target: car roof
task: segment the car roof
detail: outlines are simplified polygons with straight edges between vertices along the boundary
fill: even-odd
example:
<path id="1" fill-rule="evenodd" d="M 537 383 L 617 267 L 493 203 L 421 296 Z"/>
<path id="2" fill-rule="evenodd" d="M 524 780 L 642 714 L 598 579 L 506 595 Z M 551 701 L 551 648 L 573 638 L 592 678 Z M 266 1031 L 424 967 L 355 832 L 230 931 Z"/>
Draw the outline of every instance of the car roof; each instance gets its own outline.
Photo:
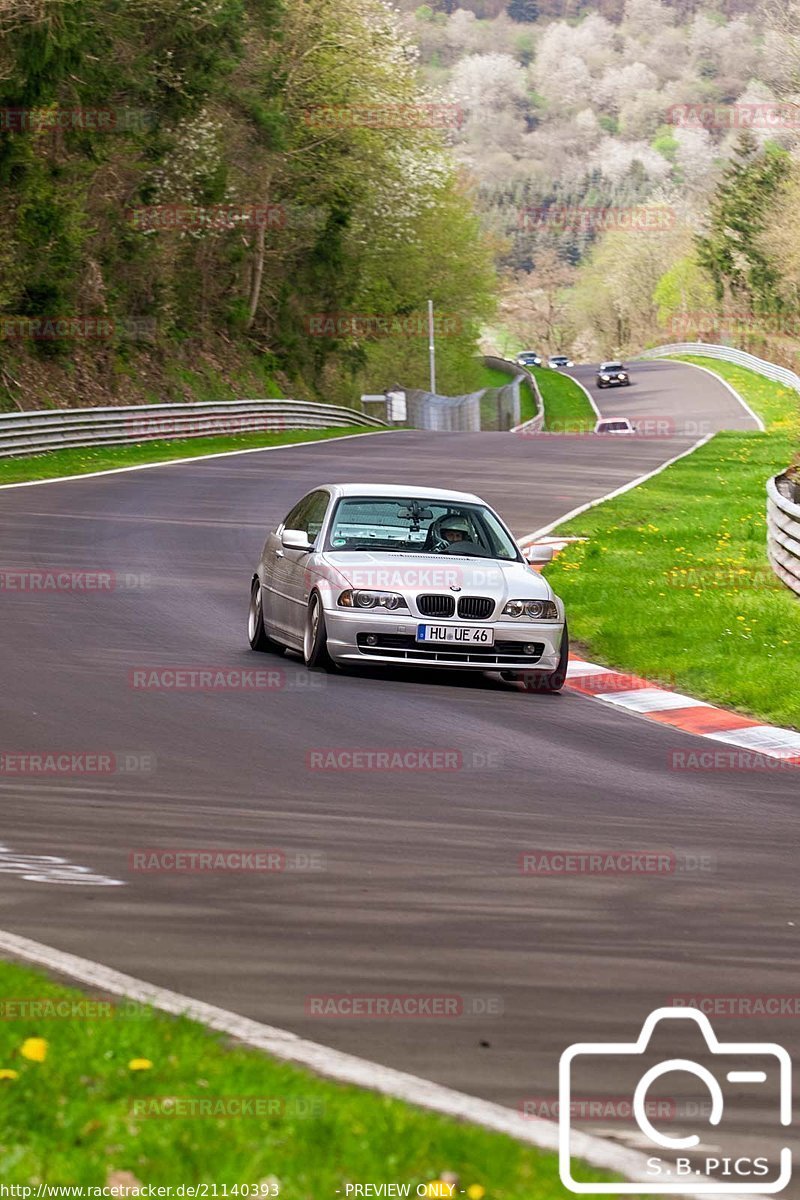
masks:
<path id="1" fill-rule="evenodd" d="M 336 497 L 360 496 L 387 497 L 404 499 L 409 498 L 459 501 L 484 504 L 483 500 L 475 494 L 421 485 L 414 487 L 404 484 L 385 484 L 349 482 L 345 483 L 320 483 L 319 488 L 327 488 Z"/>

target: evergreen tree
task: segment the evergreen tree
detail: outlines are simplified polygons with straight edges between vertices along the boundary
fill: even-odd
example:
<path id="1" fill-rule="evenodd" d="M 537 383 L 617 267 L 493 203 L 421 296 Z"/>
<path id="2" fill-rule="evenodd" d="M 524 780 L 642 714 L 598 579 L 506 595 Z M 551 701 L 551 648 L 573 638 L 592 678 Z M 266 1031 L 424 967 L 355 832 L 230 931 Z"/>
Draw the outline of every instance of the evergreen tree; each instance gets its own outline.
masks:
<path id="1" fill-rule="evenodd" d="M 532 22 L 536 21 L 539 15 L 539 9 L 537 0 L 510 0 L 506 10 L 509 17 L 513 20 L 520 22 Z"/>
<path id="2" fill-rule="evenodd" d="M 790 158 L 786 152 L 775 147 L 760 148 L 753 133 L 747 130 L 741 137 L 711 204 L 708 234 L 697 238 L 699 264 L 708 270 L 713 280 L 717 300 L 721 305 L 728 296 L 738 304 L 751 303 L 757 311 L 770 312 L 780 307 L 778 292 L 780 272 L 760 246 L 758 235 L 763 231 L 778 190 L 790 171 Z"/>

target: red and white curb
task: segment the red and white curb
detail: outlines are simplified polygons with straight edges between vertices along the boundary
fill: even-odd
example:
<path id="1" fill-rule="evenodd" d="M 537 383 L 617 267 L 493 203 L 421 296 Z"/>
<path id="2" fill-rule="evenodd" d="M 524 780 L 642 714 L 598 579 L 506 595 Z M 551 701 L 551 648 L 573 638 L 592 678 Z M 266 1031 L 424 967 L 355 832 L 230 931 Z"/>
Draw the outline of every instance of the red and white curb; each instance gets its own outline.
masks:
<path id="1" fill-rule="evenodd" d="M 788 764 L 800 766 L 800 732 L 764 724 L 755 720 L 660 686 L 646 679 L 593 663 L 571 655 L 568 669 L 567 688 L 667 726 L 747 751 L 755 760 L 760 756 L 783 760 Z"/>

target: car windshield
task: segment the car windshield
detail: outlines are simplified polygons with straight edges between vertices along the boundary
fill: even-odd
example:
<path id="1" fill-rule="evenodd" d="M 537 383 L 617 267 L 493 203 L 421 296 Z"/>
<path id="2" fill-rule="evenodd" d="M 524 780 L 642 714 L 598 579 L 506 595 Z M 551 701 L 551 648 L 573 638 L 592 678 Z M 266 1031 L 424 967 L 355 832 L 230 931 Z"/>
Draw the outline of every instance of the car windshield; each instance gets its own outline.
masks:
<path id="1" fill-rule="evenodd" d="M 611 363 L 607 363 L 602 366 L 601 370 L 606 371 L 620 371 L 625 369 L 622 363 L 617 363 L 613 362 Z"/>
<path id="2" fill-rule="evenodd" d="M 438 553 L 517 561 L 524 561 L 516 544 L 491 511 L 484 505 L 420 498 L 362 497 L 341 498 L 338 503 L 329 530 L 326 549 L 335 552 L 376 550 L 409 554 Z"/>
<path id="3" fill-rule="evenodd" d="M 627 420 L 620 420 L 618 421 L 611 421 L 603 423 L 600 427 L 600 432 L 622 432 L 630 430 L 630 426 Z"/>

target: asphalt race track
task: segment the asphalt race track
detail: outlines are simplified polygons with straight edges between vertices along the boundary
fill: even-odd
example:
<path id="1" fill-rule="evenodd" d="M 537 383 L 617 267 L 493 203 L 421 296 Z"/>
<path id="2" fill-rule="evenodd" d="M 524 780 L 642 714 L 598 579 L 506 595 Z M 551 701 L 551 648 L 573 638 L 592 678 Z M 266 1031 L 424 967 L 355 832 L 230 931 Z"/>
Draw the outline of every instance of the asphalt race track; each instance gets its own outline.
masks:
<path id="1" fill-rule="evenodd" d="M 706 429 L 677 432 L 698 420 L 717 428 L 752 428 L 752 421 L 720 384 L 686 365 L 636 364 L 633 388 L 598 393 L 601 408 L 673 420 L 674 436 L 627 439 L 397 432 L 0 492 L 0 537 L 4 570 L 112 570 L 121 582 L 111 592 L 2 594 L 2 752 L 92 751 L 152 755 L 154 770 L 96 776 L 1 775 L 2 842 L 16 852 L 60 856 L 126 883 L 120 888 L 38 883 L 0 872 L 0 927 L 328 1044 L 514 1107 L 527 1097 L 556 1097 L 558 1054 L 574 1040 L 633 1040 L 648 1012 L 678 994 L 793 994 L 797 957 L 797 785 L 793 772 L 678 772 L 668 767 L 671 750 L 698 748 L 697 740 L 568 692 L 556 697 L 524 694 L 494 677 L 403 673 L 309 674 L 297 657 L 254 656 L 247 648 L 245 622 L 249 580 L 265 534 L 311 486 L 327 480 L 404 481 L 476 491 L 500 509 L 520 536 L 687 449 Z M 530 848 L 675 849 L 709 857 L 707 870 L 667 876 L 533 878 L 520 874 L 519 856 Z M 268 849 L 322 857 L 326 869 L 273 872 L 140 873 L 129 866 L 131 852 L 145 847 Z M 329 1019 L 308 1015 L 308 998 L 331 993 L 453 995 L 466 998 L 464 1015 L 439 1020 Z M 158 691 L 132 688 L 129 673 L 142 667 L 211 666 L 282 671 L 274 690 Z M 464 766 L 447 772 L 310 770 L 307 755 L 319 748 L 458 750 Z M 800 1053 L 798 1021 L 721 1020 L 719 1036 L 781 1043 Z M 754 1106 L 749 1124 L 735 1131 L 737 1151 L 780 1134 L 772 1110 Z"/>

